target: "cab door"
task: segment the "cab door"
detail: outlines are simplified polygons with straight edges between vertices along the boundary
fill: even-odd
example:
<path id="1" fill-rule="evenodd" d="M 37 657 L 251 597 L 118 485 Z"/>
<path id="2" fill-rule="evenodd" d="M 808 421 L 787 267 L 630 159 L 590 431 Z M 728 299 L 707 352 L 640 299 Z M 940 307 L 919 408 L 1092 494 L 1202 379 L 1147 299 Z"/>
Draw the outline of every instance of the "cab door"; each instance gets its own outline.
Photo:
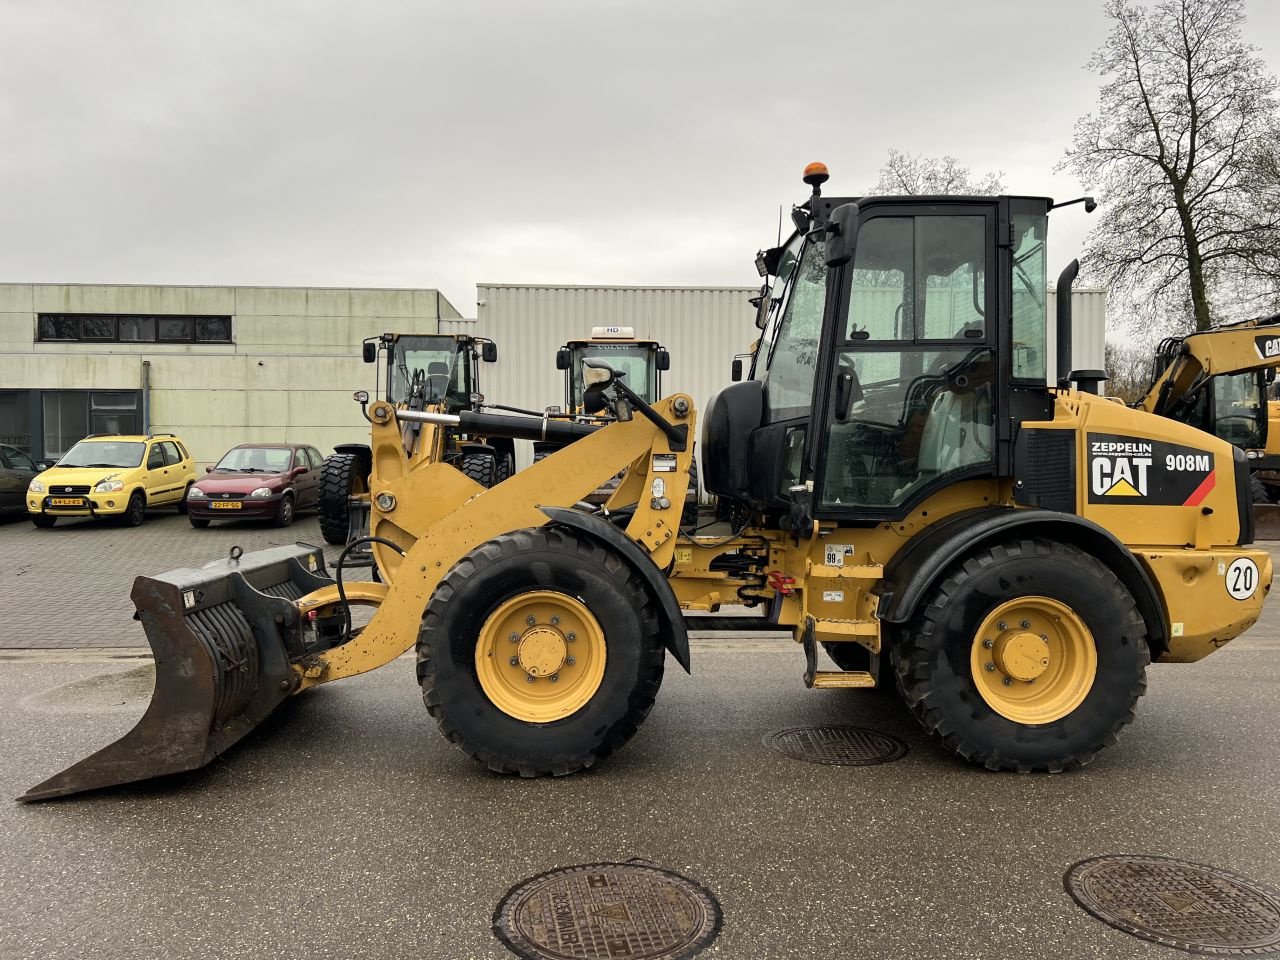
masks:
<path id="1" fill-rule="evenodd" d="M 812 469 L 814 517 L 851 520 L 899 519 L 933 493 L 961 479 L 994 474 L 997 399 L 995 245 L 996 204 L 878 204 L 860 211 L 852 260 L 829 271 L 824 322 L 824 348 L 813 422 L 821 425 L 809 442 L 806 458 Z"/>

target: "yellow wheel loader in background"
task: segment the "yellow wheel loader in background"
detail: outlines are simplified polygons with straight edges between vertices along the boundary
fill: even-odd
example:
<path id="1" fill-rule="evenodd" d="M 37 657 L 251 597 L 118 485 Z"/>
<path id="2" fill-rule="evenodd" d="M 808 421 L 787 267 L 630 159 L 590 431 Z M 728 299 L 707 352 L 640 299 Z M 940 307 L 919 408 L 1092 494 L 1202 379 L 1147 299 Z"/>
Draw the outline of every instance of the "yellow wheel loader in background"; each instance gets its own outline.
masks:
<path id="1" fill-rule="evenodd" d="M 1152 384 L 1137 406 L 1203 429 L 1243 449 L 1252 471 L 1251 494 L 1256 504 L 1274 502 L 1280 484 L 1280 404 L 1269 400 L 1280 362 L 1280 313 L 1184 336 L 1167 338 L 1158 345 L 1153 365 Z M 1280 534 L 1280 518 L 1267 513 L 1270 534 Z"/>
<path id="2" fill-rule="evenodd" d="M 1035 197 L 822 197 L 826 168 L 810 165 L 811 198 L 795 211 L 797 267 L 775 297 L 751 378 L 722 390 L 705 411 L 700 442 L 705 485 L 730 506 L 731 528 L 712 538 L 678 532 L 698 416 L 683 393 L 648 404 L 600 358 L 587 362 L 583 410 L 615 417 L 604 425 L 462 410 L 452 415 L 379 400 L 371 404 L 371 547 L 383 583 L 327 578 L 317 548 L 278 548 L 136 581 L 133 598 L 156 655 L 157 685 L 151 708 L 131 734 L 30 790 L 22 800 L 41 799 L 200 766 L 238 740 L 281 702 L 310 688 L 375 669 L 414 649 L 424 702 L 446 737 L 489 769 L 526 776 L 565 775 L 595 764 L 633 736 L 656 700 L 667 652 L 687 671 L 691 665 L 684 613 L 740 605 L 767 609 L 767 616 L 734 619 L 736 628 L 789 627 L 804 657 L 796 678 L 815 688 L 895 685 L 913 714 L 947 751 L 994 770 L 1059 771 L 1089 762 L 1131 718 L 1151 661 L 1195 662 L 1255 623 L 1273 578 L 1269 554 L 1253 548 L 1246 460 L 1239 449 L 1199 429 L 1097 396 L 1098 373 L 1070 370 L 1070 267 L 1060 279 L 1059 372 L 1045 370 L 1045 244 L 1052 201 Z M 441 456 L 453 433 L 574 441 L 491 489 L 474 482 Z M 821 644 L 850 644 L 868 651 L 866 670 L 820 670 Z M 624 467 L 627 473 L 603 510 L 582 507 L 578 501 Z M 366 626 L 354 630 L 349 612 L 356 603 L 375 608 Z"/>
<path id="3" fill-rule="evenodd" d="M 497 346 L 491 339 L 460 335 L 386 333 L 363 342 L 363 358 L 366 363 L 378 363 L 380 353 L 385 356 L 386 401 L 412 409 L 428 409 L 446 413 L 478 409 L 481 402 L 479 364 L 497 361 Z M 365 444 L 339 444 L 323 464 L 318 512 L 322 535 L 329 544 L 344 545 L 368 532 L 368 479 L 372 466 L 371 449 Z M 486 438 L 461 436 L 444 455 L 470 477 L 486 487 L 502 481 L 514 472 L 514 443 L 502 437 L 489 444 Z M 376 370 L 375 396 L 382 379 L 381 364 Z"/>

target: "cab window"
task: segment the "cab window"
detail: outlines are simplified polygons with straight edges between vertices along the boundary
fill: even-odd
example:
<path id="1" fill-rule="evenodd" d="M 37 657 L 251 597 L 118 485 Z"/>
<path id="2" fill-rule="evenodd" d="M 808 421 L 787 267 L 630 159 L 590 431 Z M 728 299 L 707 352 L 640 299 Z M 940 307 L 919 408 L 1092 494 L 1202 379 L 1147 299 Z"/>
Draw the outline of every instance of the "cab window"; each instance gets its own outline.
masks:
<path id="1" fill-rule="evenodd" d="M 825 243 L 811 234 L 806 240 L 781 313 L 764 383 L 768 423 L 809 415 L 815 379 L 826 289 Z"/>

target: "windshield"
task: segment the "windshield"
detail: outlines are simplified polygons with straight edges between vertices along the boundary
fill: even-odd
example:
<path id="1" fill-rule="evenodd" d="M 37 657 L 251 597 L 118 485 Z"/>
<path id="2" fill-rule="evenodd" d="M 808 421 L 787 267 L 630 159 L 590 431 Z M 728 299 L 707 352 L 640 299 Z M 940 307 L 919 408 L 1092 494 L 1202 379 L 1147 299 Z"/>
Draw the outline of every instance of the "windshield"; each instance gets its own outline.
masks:
<path id="1" fill-rule="evenodd" d="M 290 469 L 293 455 L 292 447 L 241 447 L 232 449 L 216 464 L 215 471 L 254 473 L 282 473 Z"/>
<path id="2" fill-rule="evenodd" d="M 145 446 L 143 442 L 111 441 L 81 441 L 73 446 L 58 462 L 57 466 L 68 467 L 84 467 L 121 468 L 136 467 L 141 464 Z"/>
<path id="3" fill-rule="evenodd" d="M 397 340 L 392 351 L 388 398 L 393 403 L 403 403 L 408 400 L 414 375 L 421 371 L 425 378 L 425 394 L 427 401 L 437 403 L 445 401 L 447 406 L 468 406 L 470 402 L 470 353 L 451 336 L 401 336 Z"/>
<path id="4" fill-rule="evenodd" d="M 573 346 L 572 378 L 570 387 L 569 410 L 577 410 L 581 407 L 584 390 L 583 377 L 583 361 L 588 358 L 604 360 L 616 371 L 624 375 L 624 383 L 650 404 L 657 399 L 657 373 L 654 359 L 656 348 L 652 345 L 609 343 L 581 343 Z"/>

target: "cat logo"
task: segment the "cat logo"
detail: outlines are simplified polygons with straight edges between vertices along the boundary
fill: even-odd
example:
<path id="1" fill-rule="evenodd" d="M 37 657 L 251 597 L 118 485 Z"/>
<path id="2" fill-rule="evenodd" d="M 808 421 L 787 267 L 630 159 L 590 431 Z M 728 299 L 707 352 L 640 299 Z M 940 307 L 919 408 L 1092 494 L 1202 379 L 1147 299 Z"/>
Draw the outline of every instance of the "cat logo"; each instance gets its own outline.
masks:
<path id="1" fill-rule="evenodd" d="M 1148 490 L 1148 471 L 1153 462 L 1152 447 L 1150 443 L 1123 441 L 1109 442 L 1094 440 L 1091 444 L 1091 493 L 1097 496 L 1139 498 L 1146 497 Z"/>
<path id="2" fill-rule="evenodd" d="M 1269 359 L 1280 357 L 1280 335 L 1260 335 L 1255 337 L 1255 347 L 1260 359 Z"/>

